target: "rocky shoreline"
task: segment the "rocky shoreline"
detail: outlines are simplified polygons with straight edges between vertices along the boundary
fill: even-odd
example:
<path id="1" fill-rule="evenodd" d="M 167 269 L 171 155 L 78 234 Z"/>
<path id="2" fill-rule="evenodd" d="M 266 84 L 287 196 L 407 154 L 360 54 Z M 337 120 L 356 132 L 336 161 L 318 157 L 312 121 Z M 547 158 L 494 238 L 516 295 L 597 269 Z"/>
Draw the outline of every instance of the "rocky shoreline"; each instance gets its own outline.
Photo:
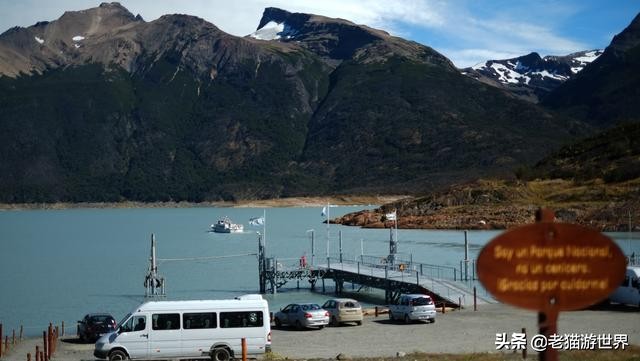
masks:
<path id="1" fill-rule="evenodd" d="M 476 230 L 505 229 L 534 222 L 535 212 L 540 207 L 550 208 L 555 212 L 557 221 L 578 224 L 602 231 L 613 232 L 640 231 L 640 207 L 639 188 L 637 183 L 615 184 L 579 184 L 569 181 L 556 180 L 521 183 L 510 183 L 506 181 L 489 181 L 485 180 L 463 185 L 454 186 L 446 191 L 419 198 L 404 199 L 384 205 L 377 209 L 354 212 L 332 220 L 332 223 L 367 228 L 389 228 L 394 226 L 394 222 L 386 219 L 386 214 L 396 211 L 398 228 L 407 229 L 463 229 Z"/>

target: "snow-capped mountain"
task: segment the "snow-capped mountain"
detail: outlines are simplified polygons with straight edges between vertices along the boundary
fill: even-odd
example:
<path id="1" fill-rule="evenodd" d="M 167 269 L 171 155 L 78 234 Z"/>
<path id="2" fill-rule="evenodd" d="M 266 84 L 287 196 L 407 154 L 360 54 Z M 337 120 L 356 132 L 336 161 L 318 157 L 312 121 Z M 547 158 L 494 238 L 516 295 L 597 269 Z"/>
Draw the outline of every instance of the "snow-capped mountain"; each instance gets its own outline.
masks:
<path id="1" fill-rule="evenodd" d="M 462 73 L 486 83 L 507 89 L 516 95 L 525 99 L 536 102 L 545 95 L 576 74 L 602 54 L 603 50 L 596 49 L 574 53 L 564 56 L 547 56 L 543 58 L 538 54 L 534 52 L 527 55 L 515 58 L 502 60 L 490 60 L 462 70 Z"/>

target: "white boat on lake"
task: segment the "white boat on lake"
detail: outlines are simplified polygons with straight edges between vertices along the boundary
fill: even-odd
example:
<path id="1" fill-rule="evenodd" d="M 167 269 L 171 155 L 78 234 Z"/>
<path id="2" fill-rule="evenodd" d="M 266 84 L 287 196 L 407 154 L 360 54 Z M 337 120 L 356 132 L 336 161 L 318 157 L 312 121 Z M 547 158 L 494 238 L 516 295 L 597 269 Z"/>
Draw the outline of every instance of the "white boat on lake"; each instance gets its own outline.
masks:
<path id="1" fill-rule="evenodd" d="M 217 221 L 217 223 L 211 225 L 211 231 L 218 233 L 239 233 L 243 232 L 244 228 L 242 224 L 236 224 L 232 223 L 228 217 L 225 217 Z"/>

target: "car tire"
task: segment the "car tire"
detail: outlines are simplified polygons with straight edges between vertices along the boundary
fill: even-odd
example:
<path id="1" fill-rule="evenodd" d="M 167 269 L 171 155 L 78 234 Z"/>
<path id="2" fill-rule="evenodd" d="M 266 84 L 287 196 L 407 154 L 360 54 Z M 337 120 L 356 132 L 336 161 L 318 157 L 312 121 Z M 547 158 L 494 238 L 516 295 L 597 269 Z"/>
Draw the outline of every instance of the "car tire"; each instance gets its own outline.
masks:
<path id="1" fill-rule="evenodd" d="M 108 357 L 109 359 L 109 361 L 123 361 L 128 359 L 128 357 L 124 351 L 120 350 L 115 350 L 111 352 L 110 352 Z"/>
<path id="2" fill-rule="evenodd" d="M 411 321 L 407 314 L 405 314 L 404 319 L 405 324 L 409 324 Z"/>
<path id="3" fill-rule="evenodd" d="M 211 354 L 211 360 L 214 361 L 227 361 L 231 360 L 231 354 L 229 350 L 225 347 L 218 347 L 213 350 Z"/>
<path id="4" fill-rule="evenodd" d="M 434 319 L 433 317 L 431 320 L 431 323 L 435 323 L 436 321 L 435 317 Z"/>
<path id="5" fill-rule="evenodd" d="M 282 324 L 279 318 L 275 318 L 274 320 L 276 328 L 281 328 L 282 326 Z"/>
<path id="6" fill-rule="evenodd" d="M 362 325 L 362 321 L 356 321 L 356 325 L 361 326 Z"/>
<path id="7" fill-rule="evenodd" d="M 318 329 L 320 329 L 320 330 L 324 328 L 325 326 L 324 325 L 320 325 L 319 327 L 318 325 Z"/>
<path id="8" fill-rule="evenodd" d="M 295 325 L 296 329 L 300 330 L 304 329 L 303 328 L 299 320 L 296 320 Z"/>
<path id="9" fill-rule="evenodd" d="M 332 316 L 331 321 L 331 325 L 335 327 L 339 326 L 339 324 L 335 316 Z"/>
<path id="10" fill-rule="evenodd" d="M 389 315 L 389 319 L 390 321 L 394 321 L 395 320 L 392 312 L 390 310 L 388 314 Z"/>

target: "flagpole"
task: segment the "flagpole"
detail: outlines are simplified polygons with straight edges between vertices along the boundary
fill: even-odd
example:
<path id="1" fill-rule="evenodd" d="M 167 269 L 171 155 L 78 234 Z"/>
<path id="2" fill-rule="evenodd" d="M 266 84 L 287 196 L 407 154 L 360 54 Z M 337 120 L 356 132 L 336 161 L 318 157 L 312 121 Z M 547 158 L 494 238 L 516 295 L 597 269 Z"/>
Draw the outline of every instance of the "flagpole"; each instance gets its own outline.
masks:
<path id="1" fill-rule="evenodd" d="M 327 208 L 326 206 L 327 211 L 326 216 L 326 223 L 327 221 L 326 232 L 327 241 L 326 250 L 326 255 L 328 259 L 330 252 L 330 247 L 329 243 L 330 237 L 330 204 L 331 203 L 327 202 Z"/>
<path id="2" fill-rule="evenodd" d="M 394 210 L 395 216 L 395 234 L 396 248 L 397 250 L 398 240 L 398 220 L 397 222 L 398 216 L 397 209 Z"/>
<path id="3" fill-rule="evenodd" d="M 266 209 L 263 209 L 263 244 L 266 251 Z"/>

